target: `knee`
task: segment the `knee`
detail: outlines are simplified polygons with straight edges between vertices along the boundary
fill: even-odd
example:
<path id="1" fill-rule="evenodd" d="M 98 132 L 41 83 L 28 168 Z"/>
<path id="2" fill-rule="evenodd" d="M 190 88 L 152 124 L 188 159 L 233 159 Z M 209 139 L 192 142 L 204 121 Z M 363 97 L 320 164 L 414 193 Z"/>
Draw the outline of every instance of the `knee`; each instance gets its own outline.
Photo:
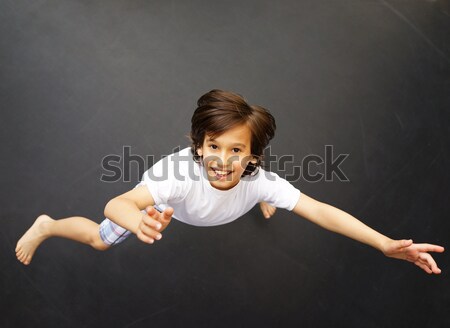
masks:
<path id="1" fill-rule="evenodd" d="M 105 251 L 109 249 L 110 247 L 110 245 L 106 244 L 101 240 L 98 240 L 94 242 L 90 245 L 95 249 L 101 251 Z"/>

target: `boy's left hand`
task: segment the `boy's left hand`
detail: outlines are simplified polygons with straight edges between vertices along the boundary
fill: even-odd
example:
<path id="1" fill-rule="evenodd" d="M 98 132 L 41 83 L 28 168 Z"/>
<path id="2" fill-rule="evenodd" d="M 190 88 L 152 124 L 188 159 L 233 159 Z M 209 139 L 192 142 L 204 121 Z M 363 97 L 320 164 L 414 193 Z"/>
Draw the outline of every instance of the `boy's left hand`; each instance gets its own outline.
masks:
<path id="1" fill-rule="evenodd" d="M 268 219 L 275 213 L 276 209 L 276 207 L 272 206 L 265 202 L 260 202 L 260 208 L 265 218 Z"/>
<path id="2" fill-rule="evenodd" d="M 426 272 L 430 274 L 440 274 L 441 272 L 432 256 L 427 252 L 437 252 L 441 253 L 444 252 L 444 247 L 436 245 L 430 244 L 414 244 L 412 240 L 390 240 L 384 247 L 383 251 L 384 255 L 394 258 L 406 260 L 415 264 L 421 268 Z"/>

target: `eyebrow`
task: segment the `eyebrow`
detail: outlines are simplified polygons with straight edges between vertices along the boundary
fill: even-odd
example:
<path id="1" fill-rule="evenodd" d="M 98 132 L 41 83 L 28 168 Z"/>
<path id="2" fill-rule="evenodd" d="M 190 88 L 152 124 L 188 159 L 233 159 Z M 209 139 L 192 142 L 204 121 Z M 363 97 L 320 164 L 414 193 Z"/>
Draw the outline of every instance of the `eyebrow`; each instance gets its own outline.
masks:
<path id="1" fill-rule="evenodd" d="M 241 143 L 234 143 L 231 145 L 236 146 L 238 146 L 242 148 L 246 148 L 246 145 Z M 208 137 L 207 142 L 217 142 L 217 140 L 213 138 L 209 138 Z"/>

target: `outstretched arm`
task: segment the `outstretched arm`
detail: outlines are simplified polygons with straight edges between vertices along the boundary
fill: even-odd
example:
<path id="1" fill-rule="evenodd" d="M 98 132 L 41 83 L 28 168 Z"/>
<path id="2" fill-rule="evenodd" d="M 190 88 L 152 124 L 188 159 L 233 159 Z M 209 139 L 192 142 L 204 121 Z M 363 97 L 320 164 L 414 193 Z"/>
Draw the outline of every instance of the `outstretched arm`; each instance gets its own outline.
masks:
<path id="1" fill-rule="evenodd" d="M 293 212 L 326 229 L 343 235 L 373 247 L 379 250 L 389 257 L 406 260 L 414 263 L 428 273 L 432 273 L 439 274 L 441 271 L 432 257 L 428 252 L 443 252 L 444 248 L 440 246 L 429 244 L 415 244 L 410 240 L 394 240 L 383 235 L 366 225 L 351 215 L 337 208 L 322 202 L 317 201 L 310 197 L 302 193 L 296 205 L 293 210 Z"/>

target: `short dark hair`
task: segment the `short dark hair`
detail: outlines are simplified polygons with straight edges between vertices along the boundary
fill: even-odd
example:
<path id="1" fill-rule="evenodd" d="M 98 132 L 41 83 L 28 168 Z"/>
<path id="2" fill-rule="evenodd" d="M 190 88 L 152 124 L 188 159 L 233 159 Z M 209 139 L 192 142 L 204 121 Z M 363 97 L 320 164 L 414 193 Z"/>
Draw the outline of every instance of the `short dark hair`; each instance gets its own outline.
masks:
<path id="1" fill-rule="evenodd" d="M 257 160 L 256 164 L 249 163 L 243 175 L 248 175 L 254 173 L 256 169 L 260 166 L 264 150 L 270 141 L 274 136 L 276 126 L 274 118 L 268 110 L 260 106 L 248 104 L 241 95 L 235 93 L 217 89 L 213 89 L 199 98 L 197 102 L 198 106 L 193 115 L 191 121 L 191 130 L 190 137 L 192 142 L 191 149 L 195 160 L 200 162 L 200 157 L 197 153 L 197 149 L 202 146 L 206 135 L 214 138 L 222 134 L 233 127 L 243 124 L 247 124 L 251 131 L 251 153 Z"/>

